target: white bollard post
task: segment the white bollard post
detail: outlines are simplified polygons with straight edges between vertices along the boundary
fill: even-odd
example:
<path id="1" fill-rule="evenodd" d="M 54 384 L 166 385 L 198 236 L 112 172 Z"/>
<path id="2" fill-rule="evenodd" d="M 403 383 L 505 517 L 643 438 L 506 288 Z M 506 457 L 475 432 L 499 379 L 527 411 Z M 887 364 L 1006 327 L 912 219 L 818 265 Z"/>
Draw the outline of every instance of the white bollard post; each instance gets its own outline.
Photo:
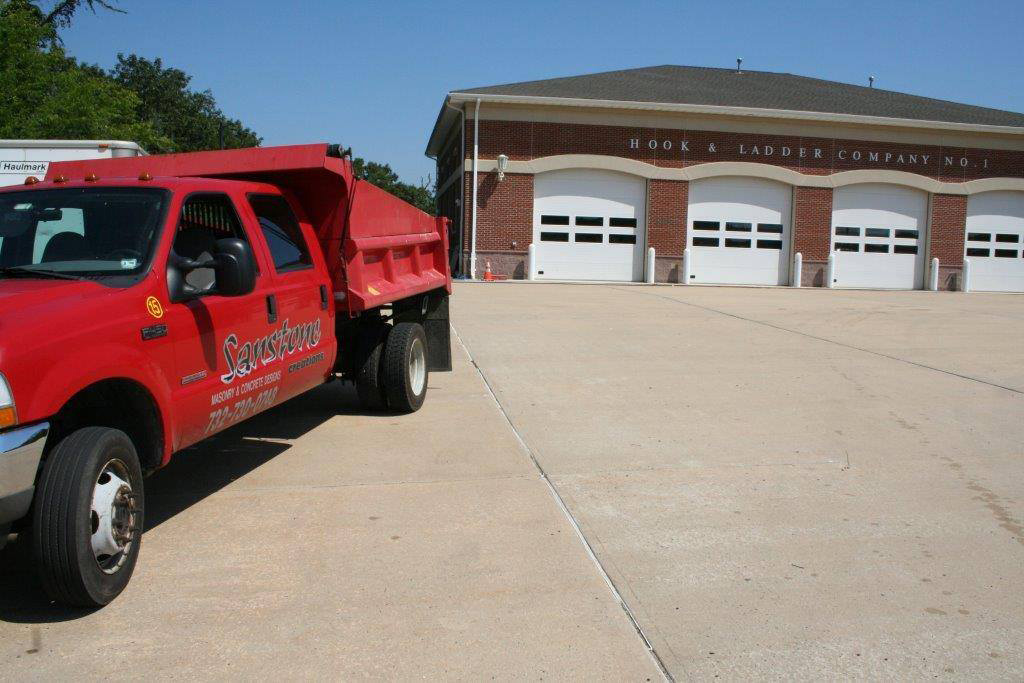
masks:
<path id="1" fill-rule="evenodd" d="M 836 252 L 831 252 L 828 258 L 826 273 L 826 286 L 829 288 L 834 288 L 834 282 L 836 274 Z"/>
<path id="2" fill-rule="evenodd" d="M 681 279 L 681 284 L 690 284 L 691 268 L 691 251 L 688 247 L 684 249 Z"/>
<path id="3" fill-rule="evenodd" d="M 527 273 L 526 280 L 535 280 L 536 269 L 535 265 L 536 259 L 536 245 L 532 243 L 528 246 L 527 257 Z"/>
<path id="4" fill-rule="evenodd" d="M 929 287 L 930 291 L 938 291 L 939 273 L 939 259 L 936 257 L 931 260 L 931 268 L 929 282 Z"/>
<path id="5" fill-rule="evenodd" d="M 655 280 L 655 247 L 649 247 L 647 254 L 645 277 L 645 282 L 648 284 L 653 284 Z"/>
<path id="6" fill-rule="evenodd" d="M 970 259 L 964 259 L 962 274 L 962 278 L 961 291 L 966 292 L 970 292 Z"/>
<path id="7" fill-rule="evenodd" d="M 792 286 L 800 289 L 802 281 L 802 254 L 798 251 L 794 257 L 793 267 Z"/>

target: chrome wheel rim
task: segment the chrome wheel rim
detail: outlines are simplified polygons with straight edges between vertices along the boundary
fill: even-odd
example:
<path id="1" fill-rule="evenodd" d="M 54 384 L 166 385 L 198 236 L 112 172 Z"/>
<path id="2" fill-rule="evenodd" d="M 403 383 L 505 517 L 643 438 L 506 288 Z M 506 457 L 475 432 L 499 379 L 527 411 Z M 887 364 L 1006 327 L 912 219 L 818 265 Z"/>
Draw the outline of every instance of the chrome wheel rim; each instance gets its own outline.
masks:
<path id="1" fill-rule="evenodd" d="M 421 340 L 417 338 L 413 340 L 410 352 L 410 369 L 411 387 L 414 394 L 418 396 L 422 393 L 425 387 L 427 374 L 425 352 L 424 346 Z"/>
<path id="2" fill-rule="evenodd" d="M 107 574 L 116 573 L 126 562 L 136 538 L 139 514 L 127 467 L 121 460 L 113 459 L 105 464 L 94 483 L 90 508 L 90 545 L 99 568 Z"/>

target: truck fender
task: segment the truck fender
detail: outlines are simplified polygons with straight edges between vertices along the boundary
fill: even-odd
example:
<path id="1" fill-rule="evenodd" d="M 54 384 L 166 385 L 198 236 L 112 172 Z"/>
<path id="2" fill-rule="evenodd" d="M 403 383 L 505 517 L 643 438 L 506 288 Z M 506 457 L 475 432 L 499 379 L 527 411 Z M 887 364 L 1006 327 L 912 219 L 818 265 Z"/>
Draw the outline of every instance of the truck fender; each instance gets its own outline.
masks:
<path id="1" fill-rule="evenodd" d="M 148 391 L 156 403 L 162 424 L 164 440 L 162 465 L 167 462 L 178 439 L 174 424 L 170 387 L 160 367 L 147 355 L 128 346 L 108 343 L 91 348 L 89 354 L 90 362 L 83 362 L 81 357 L 70 355 L 42 369 L 38 386 L 47 388 L 33 393 L 33 399 L 23 410 L 19 405 L 19 413 L 38 419 L 46 419 L 56 414 L 78 392 L 100 381 L 114 379 L 125 379 L 134 381 Z"/>

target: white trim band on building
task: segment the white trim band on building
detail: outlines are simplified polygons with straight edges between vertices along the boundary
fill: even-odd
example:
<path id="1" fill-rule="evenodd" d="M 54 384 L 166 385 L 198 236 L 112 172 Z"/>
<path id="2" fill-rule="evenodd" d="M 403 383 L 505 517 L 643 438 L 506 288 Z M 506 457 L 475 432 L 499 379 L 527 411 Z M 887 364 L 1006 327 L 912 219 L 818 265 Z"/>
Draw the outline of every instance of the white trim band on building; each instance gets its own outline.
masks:
<path id="1" fill-rule="evenodd" d="M 969 195 L 992 191 L 1024 191 L 1024 178 L 986 178 L 960 182 L 945 182 L 910 172 L 891 170 L 857 170 L 841 171 L 826 175 L 808 175 L 783 167 L 751 162 L 706 162 L 682 168 L 663 167 L 628 158 L 607 155 L 567 154 L 537 158 L 530 161 L 508 161 L 507 174 L 534 174 L 563 169 L 596 169 L 622 172 L 650 179 L 689 181 L 713 177 L 743 176 L 767 179 L 803 187 L 835 188 L 861 183 L 883 183 L 907 186 L 935 194 Z M 498 171 L 497 160 L 477 159 L 477 172 L 489 173 Z"/>

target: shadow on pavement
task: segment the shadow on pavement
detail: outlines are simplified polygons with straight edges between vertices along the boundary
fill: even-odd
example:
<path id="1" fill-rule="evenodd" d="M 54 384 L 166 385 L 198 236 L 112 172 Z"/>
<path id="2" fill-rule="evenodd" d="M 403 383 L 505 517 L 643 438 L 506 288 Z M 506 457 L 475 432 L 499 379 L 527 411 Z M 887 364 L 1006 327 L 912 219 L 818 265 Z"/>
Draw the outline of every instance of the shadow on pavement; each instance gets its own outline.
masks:
<path id="1" fill-rule="evenodd" d="M 291 446 L 283 441 L 298 439 L 336 415 L 365 415 L 369 417 L 390 417 L 389 413 L 366 413 L 360 406 L 352 386 L 338 382 L 333 382 L 306 393 L 174 455 L 170 463 L 145 480 L 145 530 L 149 531 L 288 450 Z M 16 623 L 48 623 L 75 620 L 96 610 L 68 608 L 51 603 L 34 573 L 29 535 L 26 530 L 0 551 L 0 620 Z"/>

